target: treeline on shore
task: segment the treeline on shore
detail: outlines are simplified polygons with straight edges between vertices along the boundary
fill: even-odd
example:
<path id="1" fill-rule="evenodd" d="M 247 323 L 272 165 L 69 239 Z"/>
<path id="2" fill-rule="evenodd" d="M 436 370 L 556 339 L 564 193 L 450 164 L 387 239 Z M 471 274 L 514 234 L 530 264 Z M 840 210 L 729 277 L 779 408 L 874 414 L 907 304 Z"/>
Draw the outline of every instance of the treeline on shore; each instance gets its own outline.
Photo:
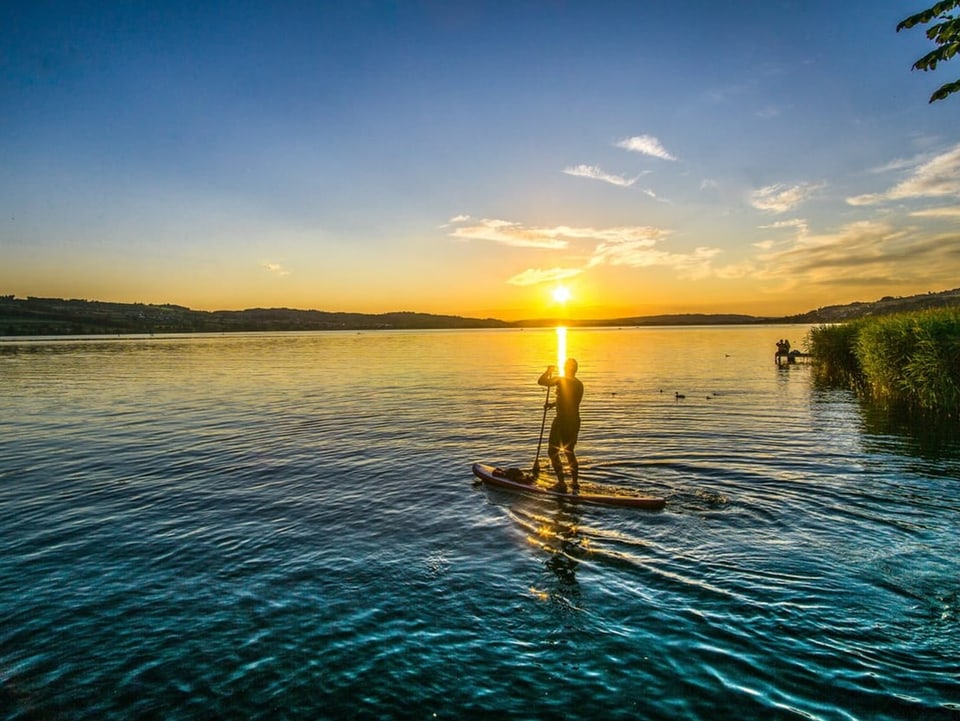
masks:
<path id="1" fill-rule="evenodd" d="M 203 311 L 172 304 L 160 305 L 30 297 L 23 300 L 7 294 L 0 297 L 0 336 L 134 334 L 220 332 L 269 332 L 288 331 L 458 329 L 473 328 L 527 328 L 550 327 L 563 324 L 573 327 L 598 326 L 691 325 L 740 324 L 789 322 L 780 318 L 764 318 L 735 314 L 680 314 L 595 320 L 579 320 L 551 318 L 516 321 L 411 312 L 371 314 L 278 308 L 259 308 L 231 311 Z"/>
<path id="2" fill-rule="evenodd" d="M 202 332 L 312 331 L 335 330 L 498 328 L 532 328 L 563 324 L 573 327 L 609 327 L 749 324 L 834 323 L 871 315 L 880 315 L 924 308 L 960 306 L 960 289 L 903 297 L 885 297 L 875 301 L 822 307 L 800 315 L 781 317 L 761 317 L 739 314 L 672 314 L 623 318 L 580 320 L 554 318 L 513 321 L 411 312 L 372 314 L 277 308 L 259 308 L 231 311 L 203 311 L 172 304 L 119 303 L 87 300 L 32 297 L 17 298 L 13 295 L 0 295 L 0 336 L 135 334 Z"/>
<path id="3" fill-rule="evenodd" d="M 13 296 L 0 296 L 0 336 L 74 335 L 289 331 L 405 329 L 474 328 L 509 327 L 507 323 L 493 319 L 474 319 L 455 316 L 408 312 L 370 314 L 277 308 L 267 309 L 259 308 L 235 311 L 202 311 L 171 304 L 164 305 L 116 303 L 75 299 L 36 298 L 17 299 Z"/>
<path id="4" fill-rule="evenodd" d="M 862 318 L 835 325 L 821 325 L 810 330 L 808 342 L 818 379 L 827 383 L 847 387 L 879 401 L 955 417 L 960 416 L 960 308 L 953 307 L 910 312 L 878 317 Z"/>

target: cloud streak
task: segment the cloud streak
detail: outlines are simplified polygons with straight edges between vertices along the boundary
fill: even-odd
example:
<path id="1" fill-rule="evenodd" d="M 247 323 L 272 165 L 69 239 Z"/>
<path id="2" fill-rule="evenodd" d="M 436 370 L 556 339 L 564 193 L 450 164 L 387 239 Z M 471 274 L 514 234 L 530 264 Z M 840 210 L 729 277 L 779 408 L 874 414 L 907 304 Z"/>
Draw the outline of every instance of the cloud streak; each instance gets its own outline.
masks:
<path id="1" fill-rule="evenodd" d="M 564 280 L 580 275 L 583 271 L 579 268 L 563 268 L 541 269 L 537 268 L 535 269 L 528 269 L 511 277 L 507 281 L 508 284 L 519 286 L 526 286 L 547 283 L 551 283 Z"/>
<path id="2" fill-rule="evenodd" d="M 790 186 L 783 184 L 773 184 L 752 192 L 749 199 L 751 205 L 758 210 L 775 213 L 781 213 L 788 212 L 807 200 L 826 184 L 820 183 L 815 184 L 807 183 L 802 183 Z"/>
<path id="3" fill-rule="evenodd" d="M 910 215 L 914 217 L 935 218 L 960 218 L 960 207 L 943 207 L 939 208 L 933 208 L 911 212 Z"/>
<path id="4" fill-rule="evenodd" d="M 468 241 L 479 240 L 492 241 L 506 246 L 552 250 L 566 249 L 572 242 L 589 241 L 613 243 L 622 243 L 664 237 L 665 231 L 647 226 L 618 226 L 603 228 L 561 226 L 549 227 L 534 227 L 515 222 L 496 219 L 482 219 L 457 228 L 451 233 L 452 237 Z"/>
<path id="5" fill-rule="evenodd" d="M 622 176 L 609 174 L 603 171 L 599 167 L 581 164 L 576 166 L 566 168 L 562 171 L 568 175 L 602 181 L 620 187 L 629 187 L 635 184 L 639 176 L 629 179 Z"/>
<path id="6" fill-rule="evenodd" d="M 519 223 L 496 219 L 479 219 L 468 225 L 455 228 L 451 235 L 456 238 L 469 241 L 480 240 L 489 241 L 508 246 L 521 248 L 564 249 L 569 244 L 559 229 L 527 227 Z M 468 216 L 456 216 L 465 220 L 473 220 Z"/>
<path id="7" fill-rule="evenodd" d="M 629 151 L 636 152 L 661 159 L 676 162 L 677 158 L 667 151 L 661 143 L 656 137 L 649 135 L 640 135 L 623 139 L 615 144 L 618 147 Z"/>
<path id="8" fill-rule="evenodd" d="M 801 235 L 785 248 L 758 256 L 757 278 L 777 282 L 780 288 L 798 286 L 856 284 L 865 286 L 910 283 L 922 279 L 932 285 L 955 283 L 957 265 L 960 260 L 960 233 L 950 233 L 933 236 L 917 234 L 880 221 L 861 221 L 843 226 L 836 233 L 819 235 Z"/>
<path id="9" fill-rule="evenodd" d="M 602 243 L 596 247 L 586 267 L 594 267 L 600 265 L 625 266 L 635 268 L 645 268 L 662 267 L 674 269 L 681 279 L 696 280 L 712 275 L 711 260 L 723 251 L 717 248 L 699 247 L 688 253 L 677 253 L 656 249 L 656 239 L 647 239 L 620 243 Z"/>
<path id="10" fill-rule="evenodd" d="M 949 150 L 926 160 L 919 161 L 908 168 L 910 172 L 909 176 L 884 192 L 854 196 L 847 199 L 847 203 L 854 206 L 872 205 L 891 201 L 908 199 L 954 197 L 960 199 L 960 143 Z M 893 167 L 902 167 L 901 161 L 897 161 Z"/>
<path id="11" fill-rule="evenodd" d="M 265 269 L 266 271 L 279 277 L 289 276 L 292 272 L 284 269 L 282 265 L 270 262 L 261 263 L 261 267 Z"/>
<path id="12" fill-rule="evenodd" d="M 802 236 L 806 235 L 808 231 L 808 225 L 805 220 L 798 218 L 793 219 L 777 221 L 771 224 L 758 226 L 762 229 L 788 229 L 797 231 Z"/>
<path id="13" fill-rule="evenodd" d="M 670 252 L 656 246 L 671 235 L 671 231 L 653 226 L 616 226 L 605 228 L 558 226 L 550 228 L 529 227 L 519 223 L 490 219 L 479 221 L 471 221 L 471 225 L 458 228 L 450 235 L 465 240 L 486 240 L 514 247 L 537 248 L 547 250 L 574 250 L 581 263 L 580 267 L 529 268 L 510 277 L 507 282 L 513 285 L 523 286 L 554 282 L 577 276 L 600 266 L 618 266 L 634 268 L 654 268 L 659 267 L 673 269 L 681 279 L 700 279 L 716 273 L 710 264 L 721 252 L 720 248 L 698 247 L 687 253 Z"/>

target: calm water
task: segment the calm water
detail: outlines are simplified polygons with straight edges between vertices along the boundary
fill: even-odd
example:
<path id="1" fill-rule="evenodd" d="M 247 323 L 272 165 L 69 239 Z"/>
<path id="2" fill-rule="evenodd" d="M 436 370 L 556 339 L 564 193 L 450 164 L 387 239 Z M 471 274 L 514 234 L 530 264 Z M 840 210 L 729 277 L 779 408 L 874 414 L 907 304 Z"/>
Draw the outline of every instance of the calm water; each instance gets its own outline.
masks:
<path id="1" fill-rule="evenodd" d="M 805 328 L 570 330 L 567 342 L 586 387 L 580 450 L 584 479 L 668 497 L 664 512 L 573 506 L 476 487 L 469 469 L 474 460 L 530 467 L 536 450 L 544 395 L 535 378 L 557 355 L 557 335 L 550 330 L 239 335 L 0 343 L 0 717 L 8 719 L 457 719 L 960 719 L 960 443 L 955 427 L 902 424 L 840 392 L 814 389 L 808 367 L 775 368 L 775 341 L 787 334 L 797 346 Z"/>

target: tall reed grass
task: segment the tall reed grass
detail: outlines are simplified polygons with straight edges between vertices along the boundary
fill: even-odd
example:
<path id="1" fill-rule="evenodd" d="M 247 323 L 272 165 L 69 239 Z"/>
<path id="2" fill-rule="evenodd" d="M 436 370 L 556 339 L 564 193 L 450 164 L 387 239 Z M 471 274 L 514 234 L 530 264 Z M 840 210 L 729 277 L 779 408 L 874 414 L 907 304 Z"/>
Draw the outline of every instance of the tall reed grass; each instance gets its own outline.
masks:
<path id="1" fill-rule="evenodd" d="M 812 329 L 808 336 L 808 343 L 818 377 L 828 383 L 844 385 L 883 401 L 960 417 L 960 308 L 945 308 L 862 319 L 838 325 L 820 326 Z"/>

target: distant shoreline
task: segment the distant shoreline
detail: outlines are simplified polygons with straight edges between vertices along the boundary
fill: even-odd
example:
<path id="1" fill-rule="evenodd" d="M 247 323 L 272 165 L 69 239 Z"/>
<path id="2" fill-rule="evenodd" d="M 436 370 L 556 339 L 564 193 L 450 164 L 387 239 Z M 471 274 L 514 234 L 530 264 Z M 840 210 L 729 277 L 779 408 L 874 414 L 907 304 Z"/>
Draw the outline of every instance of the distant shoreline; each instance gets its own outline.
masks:
<path id="1" fill-rule="evenodd" d="M 565 325 L 569 327 L 625 327 L 836 323 L 861 317 L 941 307 L 960 307 L 960 288 L 934 293 L 902 297 L 887 297 L 871 302 L 824 307 L 801 314 L 778 317 L 762 317 L 739 314 L 668 314 L 606 319 L 571 319 L 551 318 L 510 321 L 410 312 L 367 314 L 281 308 L 259 308 L 236 311 L 199 311 L 180 306 L 31 297 L 20 299 L 12 295 L 0 296 L 0 337 L 129 335 L 285 331 L 470 329 L 475 328 L 538 328 Z"/>
<path id="2" fill-rule="evenodd" d="M 544 325 L 521 327 L 473 327 L 348 329 L 318 330 L 246 330 L 200 331 L 125 332 L 40 334 L 8 335 L 0 334 L 0 346 L 28 342 L 49 343 L 82 341 L 87 342 L 107 342 L 119 340 L 151 340 L 174 339 L 181 337 L 214 337 L 230 335 L 310 334 L 317 333 L 341 334 L 414 333 L 422 332 L 433 333 L 468 331 L 497 331 L 519 333 L 531 331 L 555 330 L 556 326 Z M 627 325 L 579 325 L 561 324 L 567 328 L 575 328 L 585 330 L 619 330 L 669 328 L 680 329 L 715 328 L 742 328 L 746 326 L 763 326 L 776 327 L 807 326 L 811 324 L 789 322 L 789 323 L 760 322 L 751 324 L 729 323 L 671 325 L 667 324 Z"/>

